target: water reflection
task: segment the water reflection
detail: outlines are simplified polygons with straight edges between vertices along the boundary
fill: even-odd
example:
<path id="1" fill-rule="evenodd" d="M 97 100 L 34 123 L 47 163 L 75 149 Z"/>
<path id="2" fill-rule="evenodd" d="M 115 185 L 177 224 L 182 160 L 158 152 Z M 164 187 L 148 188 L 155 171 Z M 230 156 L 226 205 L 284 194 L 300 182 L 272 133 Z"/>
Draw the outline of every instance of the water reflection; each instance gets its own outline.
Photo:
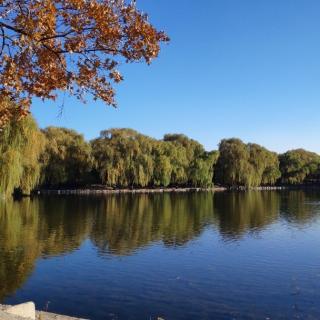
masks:
<path id="1" fill-rule="evenodd" d="M 280 210 L 280 194 L 277 192 L 259 192 L 254 191 L 250 192 L 226 193 L 217 194 L 215 197 L 215 204 L 216 214 L 218 217 L 218 227 L 223 238 L 233 240 L 239 240 L 245 233 L 252 232 L 258 232 L 266 227 L 278 218 Z"/>
<path id="2" fill-rule="evenodd" d="M 66 198 L 50 197 L 27 199 L 18 202 L 12 201 L 0 202 L 0 301 L 23 285 L 32 272 L 37 258 L 66 254 L 78 248 L 88 238 L 97 248 L 100 255 L 128 255 L 155 242 L 161 242 L 168 247 L 179 247 L 200 236 L 204 229 L 209 226 L 219 232 L 222 240 L 240 241 L 245 234 L 258 233 L 279 220 L 283 220 L 287 223 L 302 226 L 311 223 L 319 213 L 319 193 L 306 193 L 302 191 L 286 192 L 216 193 L 140 195 L 114 195 L 106 197 L 72 197 Z"/>
<path id="3" fill-rule="evenodd" d="M 306 192 L 299 190 L 301 191 L 289 192 L 283 192 L 281 199 L 281 214 L 284 219 L 290 223 L 297 225 L 301 227 L 308 225 L 313 222 L 317 215 L 320 209 L 320 195 L 319 191 L 312 191 Z"/>
<path id="4" fill-rule="evenodd" d="M 91 238 L 93 241 L 102 252 L 111 252 L 115 254 L 128 254 L 138 248 L 145 246 L 154 241 L 161 241 L 168 246 L 180 246 L 199 235 L 205 225 L 213 222 L 214 217 L 213 196 L 206 194 L 172 195 L 168 194 L 151 196 L 145 195 L 140 195 L 118 196 L 105 198 L 99 202 L 99 206 L 91 234 Z"/>
<path id="5" fill-rule="evenodd" d="M 0 203 L 0 228 L 1 232 L 0 237 L 0 300 L 6 295 L 13 293 L 16 289 L 22 285 L 33 269 L 34 262 L 37 258 L 39 254 L 39 245 L 33 236 L 39 231 L 38 220 L 38 203 L 27 201 L 19 203 L 9 201 L 5 203 Z"/>

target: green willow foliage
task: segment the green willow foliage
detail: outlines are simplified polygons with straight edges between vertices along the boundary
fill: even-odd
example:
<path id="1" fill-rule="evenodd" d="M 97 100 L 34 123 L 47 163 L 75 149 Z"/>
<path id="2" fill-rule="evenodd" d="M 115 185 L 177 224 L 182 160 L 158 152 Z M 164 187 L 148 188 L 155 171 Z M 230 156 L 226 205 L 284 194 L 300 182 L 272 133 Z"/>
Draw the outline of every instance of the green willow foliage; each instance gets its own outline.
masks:
<path id="1" fill-rule="evenodd" d="M 14 190 L 19 188 L 23 194 L 29 194 L 39 183 L 41 167 L 39 160 L 40 156 L 44 149 L 45 143 L 43 135 L 39 130 L 37 124 L 31 116 L 29 116 L 19 121 L 13 121 L 0 132 L 0 194 L 7 196 L 11 194 Z"/>
<path id="2" fill-rule="evenodd" d="M 102 131 L 99 137 L 88 143 L 81 134 L 73 130 L 62 128 L 50 127 L 40 131 L 35 121 L 30 116 L 21 121 L 13 122 L 0 133 L 0 194 L 9 195 L 17 188 L 27 195 L 35 188 L 75 188 L 93 185 L 99 185 L 112 188 L 179 187 L 210 187 L 215 183 L 229 187 L 247 187 L 270 186 L 278 184 L 286 184 L 291 185 L 316 183 L 320 182 L 320 156 L 302 149 L 294 150 L 278 155 L 257 144 L 247 144 L 236 138 L 221 140 L 218 151 L 207 152 L 201 144 L 181 134 L 166 134 L 162 140 L 154 139 L 131 129 L 113 129 Z"/>
<path id="3" fill-rule="evenodd" d="M 47 187 L 62 186 L 78 186 L 83 185 L 90 181 L 89 175 L 92 169 L 92 160 L 90 144 L 85 141 L 83 136 L 77 133 L 76 131 L 64 128 L 49 127 L 42 131 L 46 139 L 46 146 L 45 151 L 42 156 L 42 185 Z"/>
<path id="4" fill-rule="evenodd" d="M 289 151 L 279 156 L 280 164 L 280 168 L 282 173 L 281 182 L 285 184 L 298 184 L 314 182 L 319 180 L 320 157 L 318 154 L 301 149 Z"/>
<path id="5" fill-rule="evenodd" d="M 111 187 L 140 187 L 157 186 L 161 187 L 172 186 L 211 186 L 213 181 L 213 169 L 217 156 L 213 153 L 207 153 L 201 144 L 183 135 L 166 135 L 163 140 L 156 140 L 141 134 L 131 129 L 112 129 L 110 130 L 102 131 L 100 137 L 91 142 L 93 156 L 95 160 L 95 166 L 101 180 L 100 182 Z"/>
<path id="6" fill-rule="evenodd" d="M 233 138 L 234 139 L 226 139 L 221 141 L 219 147 L 219 157 L 216 169 L 216 181 L 221 184 L 231 187 L 243 186 L 246 187 L 255 187 L 263 185 L 274 185 L 280 177 L 279 162 L 277 154 L 266 149 L 256 144 L 244 144 L 241 140 Z"/>

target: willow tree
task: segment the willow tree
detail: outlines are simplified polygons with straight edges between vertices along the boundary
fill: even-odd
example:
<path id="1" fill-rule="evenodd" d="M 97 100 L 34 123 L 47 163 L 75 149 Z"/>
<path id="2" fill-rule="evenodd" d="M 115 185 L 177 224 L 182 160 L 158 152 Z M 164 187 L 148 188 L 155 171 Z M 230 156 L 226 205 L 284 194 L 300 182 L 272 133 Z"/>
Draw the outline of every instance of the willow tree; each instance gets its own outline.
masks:
<path id="1" fill-rule="evenodd" d="M 308 180 L 312 180 L 314 175 L 319 175 L 320 163 L 320 156 L 313 152 L 307 151 L 303 149 L 295 149 L 297 150 L 292 150 L 280 155 L 279 157 L 280 163 L 280 168 L 282 176 L 281 178 L 281 182 L 287 184 L 300 184 L 308 182 Z"/>
<path id="2" fill-rule="evenodd" d="M 70 129 L 53 127 L 49 127 L 42 131 L 46 138 L 46 144 L 44 153 L 42 155 L 41 160 L 43 164 L 41 182 L 45 187 L 70 186 L 74 187 L 83 185 L 87 182 L 91 182 L 89 177 L 92 168 L 91 145 L 85 141 L 83 136 L 75 131 Z"/>
<path id="3" fill-rule="evenodd" d="M 158 187 L 159 186 L 166 187 L 170 185 L 172 176 L 173 166 L 171 160 L 169 156 L 170 152 L 169 151 L 170 147 L 167 143 L 163 143 L 163 141 L 158 141 L 155 146 L 154 153 L 153 152 L 154 158 L 154 170 L 153 174 L 152 183 L 153 185 Z"/>
<path id="4" fill-rule="evenodd" d="M 244 143 L 239 139 L 234 138 L 230 139 L 225 139 L 220 142 L 219 147 L 219 157 L 216 168 L 216 181 L 220 184 L 232 187 L 237 186 L 248 186 L 249 176 L 252 169 L 249 163 L 250 154 L 245 143 Z"/>
<path id="5" fill-rule="evenodd" d="M 203 147 L 200 143 L 180 134 L 171 134 L 165 135 L 163 140 L 157 140 L 139 133 L 131 129 L 110 129 L 101 132 L 100 137 L 91 142 L 92 152 L 95 162 L 95 167 L 100 177 L 101 182 L 106 185 L 112 187 L 147 187 L 188 186 L 188 185 L 199 186 L 208 186 L 212 184 L 213 166 L 216 160 L 216 153 L 206 153 Z"/>
<path id="6" fill-rule="evenodd" d="M 166 146 L 166 154 L 170 160 L 172 170 L 171 177 L 171 184 L 176 185 L 184 186 L 188 185 L 191 181 L 190 176 L 193 169 L 195 159 L 199 159 L 204 156 L 205 152 L 204 147 L 198 142 L 182 134 L 165 134 L 163 140 L 163 141 Z"/>
<path id="7" fill-rule="evenodd" d="M 216 162 L 217 162 L 219 153 L 216 151 L 211 152 L 206 152 L 201 156 L 195 157 L 191 165 L 190 170 L 190 174 L 189 176 L 191 186 L 204 187 L 210 187 L 213 185 L 214 169 Z"/>
<path id="8" fill-rule="evenodd" d="M 44 148 L 44 138 L 35 121 L 30 115 L 19 121 L 11 121 L 0 134 L 0 194 L 9 195 L 13 192 L 15 188 L 20 188 L 24 194 L 30 194 L 31 191 L 39 182 L 41 166 L 39 162 L 40 155 Z"/>
<path id="9" fill-rule="evenodd" d="M 92 141 L 92 152 L 95 160 L 95 164 L 102 183 L 109 186 L 128 187 L 138 186 L 143 187 L 150 185 L 153 175 L 154 168 L 153 151 L 155 140 L 149 137 L 143 135 L 131 129 L 109 129 L 101 132 L 100 137 Z"/>
<path id="10" fill-rule="evenodd" d="M 217 182 L 229 186 L 235 186 L 256 187 L 262 185 L 274 185 L 280 177 L 279 162 L 277 154 L 257 144 L 246 144 L 238 139 L 228 139 L 226 140 L 222 140 L 219 147 L 220 154 L 216 169 Z"/>
<path id="11" fill-rule="evenodd" d="M 278 155 L 257 144 L 253 144 L 249 143 L 247 146 L 250 155 L 249 158 L 249 162 L 252 167 L 250 178 L 250 186 L 256 187 L 262 185 L 273 185 L 277 182 L 281 175 L 279 168 L 279 164 Z"/>
<path id="12" fill-rule="evenodd" d="M 148 20 L 148 16 L 137 9 L 134 2 L 123 0 L 30 0 L 26 1 L 6 0 L 0 2 L 0 93 L 1 99 L 9 99 L 17 104 L 17 108 L 7 108 L 0 110 L 0 127 L 16 116 L 27 115 L 33 96 L 45 99 L 55 99 L 58 91 L 66 91 L 82 100 L 86 94 L 92 95 L 94 99 L 100 99 L 110 105 L 116 105 L 114 97 L 114 83 L 120 82 L 123 78 L 117 69 L 118 63 L 127 62 L 144 61 L 149 64 L 159 53 L 161 43 L 169 40 L 163 31 L 158 31 Z"/>

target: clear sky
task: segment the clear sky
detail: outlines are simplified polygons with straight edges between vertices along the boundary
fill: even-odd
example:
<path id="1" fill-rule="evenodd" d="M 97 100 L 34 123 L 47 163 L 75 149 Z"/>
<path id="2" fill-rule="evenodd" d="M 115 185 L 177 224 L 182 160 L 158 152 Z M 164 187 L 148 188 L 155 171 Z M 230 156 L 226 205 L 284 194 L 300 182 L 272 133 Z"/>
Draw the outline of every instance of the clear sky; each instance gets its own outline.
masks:
<path id="1" fill-rule="evenodd" d="M 106 106 L 101 102 L 89 102 L 85 105 L 73 99 L 66 98 L 63 113 L 59 116 L 59 103 L 34 101 L 32 110 L 41 127 L 52 125 L 69 127 L 83 133 L 88 140 L 96 137 L 101 130 L 113 127 L 129 127 L 159 139 L 166 133 L 183 133 L 199 141 L 209 150 L 216 149 L 221 138 L 238 137 L 247 142 L 256 142 L 272 150 L 280 152 L 299 147 L 320 152 L 320 0 L 137 0 L 138 7 L 149 14 L 151 22 L 168 33 L 171 38 L 170 44 L 164 46 L 159 58 L 149 67 L 142 64 L 122 65 L 121 70 L 126 79 L 117 88 L 118 109 Z"/>

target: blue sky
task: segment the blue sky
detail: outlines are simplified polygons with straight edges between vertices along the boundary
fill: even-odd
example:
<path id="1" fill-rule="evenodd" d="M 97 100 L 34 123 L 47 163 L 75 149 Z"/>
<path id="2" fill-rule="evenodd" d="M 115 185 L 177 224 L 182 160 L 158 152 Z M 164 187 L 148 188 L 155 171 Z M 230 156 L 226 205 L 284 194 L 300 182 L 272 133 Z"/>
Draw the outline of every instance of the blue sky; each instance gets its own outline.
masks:
<path id="1" fill-rule="evenodd" d="M 106 106 L 101 102 L 89 102 L 85 105 L 74 99 L 66 98 L 63 113 L 59 116 L 59 103 L 34 101 L 32 111 L 41 127 L 52 125 L 69 127 L 83 133 L 88 140 L 98 136 L 101 130 L 113 127 L 129 127 L 159 139 L 166 133 L 183 133 L 199 141 L 209 150 L 216 149 L 221 138 L 238 137 L 247 142 L 256 142 L 278 152 L 300 147 L 320 153 L 320 132 L 319 128 L 320 114 L 320 0 L 137 0 L 138 7 L 149 13 L 150 19 L 157 27 L 166 31 L 171 39 L 170 44 L 164 46 L 159 58 L 150 66 L 138 63 L 120 66 L 126 80 L 117 87 L 118 109 Z"/>

